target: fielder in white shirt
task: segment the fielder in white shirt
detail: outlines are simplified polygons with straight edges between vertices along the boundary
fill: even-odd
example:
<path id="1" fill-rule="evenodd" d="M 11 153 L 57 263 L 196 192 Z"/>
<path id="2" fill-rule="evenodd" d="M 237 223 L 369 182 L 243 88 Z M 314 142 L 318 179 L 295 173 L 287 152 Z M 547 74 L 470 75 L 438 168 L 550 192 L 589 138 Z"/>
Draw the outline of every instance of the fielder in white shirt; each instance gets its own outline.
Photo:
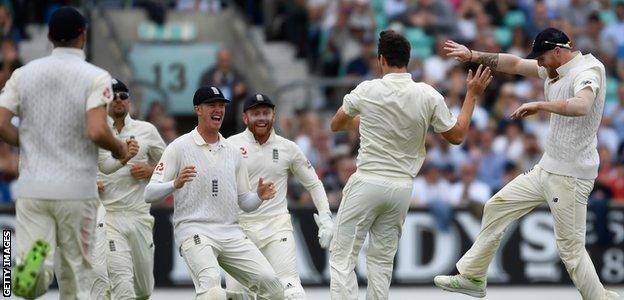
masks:
<path id="1" fill-rule="evenodd" d="M 61 271 L 57 276 L 61 299 L 90 299 L 90 292 L 95 276 L 91 262 L 98 198 L 96 186 L 98 147 L 110 150 L 115 158 L 124 158 L 127 152 L 126 144 L 115 138 L 106 124 L 106 105 L 111 99 L 111 77 L 107 72 L 86 62 L 83 48 L 86 42 L 86 20 L 76 9 L 64 7 L 55 11 L 50 19 L 48 39 L 55 45 L 51 55 L 31 62 L 15 71 L 7 82 L 0 96 L 0 138 L 10 144 L 20 148 L 19 176 L 16 189 L 16 234 L 18 238 L 16 247 L 17 263 L 12 284 L 14 295 L 27 298 L 35 298 L 44 294 L 54 277 L 54 270 Z M 20 118 L 19 130 L 9 122 L 14 115 Z M 55 259 L 59 265 L 54 266 Z"/>
<path id="2" fill-rule="evenodd" d="M 533 44 L 533 49 L 526 60 L 510 54 L 477 52 L 451 41 L 447 41 L 445 49 L 458 60 L 481 63 L 501 72 L 545 79 L 545 101 L 525 103 L 510 115 L 513 120 L 534 114 L 541 110 L 552 113 L 544 155 L 537 165 L 530 171 L 517 177 L 492 197 L 485 205 L 481 231 L 473 245 L 456 265 L 460 275 L 450 276 L 438 276 L 433 280 L 437 286 L 446 290 L 481 297 L 486 296 L 486 280 L 488 267 L 499 246 L 503 233 L 509 224 L 539 206 L 547 202 L 554 219 L 554 232 L 560 256 L 573 282 L 584 300 L 616 299 L 617 294 L 604 288 L 601 283 L 585 246 L 587 200 L 596 178 L 599 164 L 596 134 L 600 124 L 605 100 L 606 75 L 603 64 L 590 54 L 584 55 L 579 52 L 573 52 L 569 39 L 562 31 L 549 27 L 538 34 Z"/>
<path id="3" fill-rule="evenodd" d="M 293 174 L 310 193 L 319 214 L 314 216 L 319 228 L 319 242 L 324 249 L 329 245 L 333 232 L 333 225 L 327 197 L 323 186 L 314 169 L 299 147 L 295 143 L 276 134 L 273 129 L 273 123 L 275 119 L 274 105 L 267 95 L 255 94 L 246 99 L 243 108 L 243 120 L 248 129 L 227 139 L 241 152 L 252 183 L 262 178 L 274 182 L 277 193 L 275 199 L 264 203 L 256 210 L 252 212 L 239 211 L 240 224 L 244 232 L 259 249 L 272 265 L 283 285 L 285 299 L 305 299 L 305 293 L 302 287 L 296 266 L 296 251 L 292 225 L 286 199 L 289 171 Z M 228 299 L 254 299 L 252 294 L 230 276 L 226 277 Z"/>
<path id="4" fill-rule="evenodd" d="M 430 126 L 452 144 L 461 143 L 469 127 L 471 117 L 477 98 L 491 81 L 490 70 L 480 66 L 473 77 L 470 70 L 467 81 L 468 88 L 464 103 L 457 121 L 452 116 L 441 95 L 428 84 L 414 82 L 407 71 L 410 55 L 410 44 L 404 37 L 392 31 L 385 31 L 380 34 L 378 46 L 378 60 L 384 74 L 383 78 L 363 82 L 344 98 L 343 104 L 331 122 L 331 129 L 335 131 L 360 129 L 360 147 L 357 159 L 358 170 L 349 179 L 343 190 L 343 196 L 336 220 L 336 227 L 330 247 L 331 297 L 337 300 L 357 299 L 357 281 L 354 269 L 359 251 L 368 233 L 367 272 L 368 276 L 367 299 L 387 299 L 395 256 L 403 225 L 410 203 L 413 179 L 417 174 L 425 158 L 425 136 Z"/>
<path id="5" fill-rule="evenodd" d="M 96 231 L 99 235 L 97 239 L 104 242 L 97 245 L 96 252 L 103 254 L 106 258 L 103 270 L 107 270 L 110 281 L 110 291 L 112 299 L 146 299 L 151 295 L 154 285 L 153 270 L 154 254 L 153 233 L 154 218 L 149 214 L 150 206 L 143 198 L 145 188 L 166 146 L 155 127 L 150 123 L 133 119 L 129 116 L 130 102 L 129 90 L 123 82 L 113 79 L 114 100 L 108 106 L 109 125 L 117 137 L 124 140 L 131 139 L 138 143 L 138 153 L 128 161 L 111 160 L 110 152 L 100 148 L 99 159 L 100 171 L 98 181 L 100 199 L 105 209 L 104 219 L 98 219 L 98 227 Z M 97 297 L 101 297 L 101 293 L 96 293 Z"/>
<path id="6" fill-rule="evenodd" d="M 174 197 L 174 214 L 173 219 L 175 240 L 191 274 L 196 291 L 196 299 L 225 299 L 226 295 L 225 290 L 221 288 L 220 266 L 240 283 L 264 299 L 283 299 L 283 287 L 270 264 L 254 244 L 246 237 L 238 223 L 238 207 L 248 212 L 258 209 L 264 200 L 273 198 L 275 194 L 273 183 L 260 178 L 257 185 L 257 194 L 250 191 L 249 175 L 239 150 L 221 136 L 218 131 L 221 126 L 225 111 L 225 105 L 229 102 L 217 87 L 201 87 L 196 91 L 193 101 L 195 111 L 198 117 L 198 125 L 195 129 L 172 142 L 165 150 L 145 191 L 145 199 L 149 202 L 156 201 L 173 192 Z"/>

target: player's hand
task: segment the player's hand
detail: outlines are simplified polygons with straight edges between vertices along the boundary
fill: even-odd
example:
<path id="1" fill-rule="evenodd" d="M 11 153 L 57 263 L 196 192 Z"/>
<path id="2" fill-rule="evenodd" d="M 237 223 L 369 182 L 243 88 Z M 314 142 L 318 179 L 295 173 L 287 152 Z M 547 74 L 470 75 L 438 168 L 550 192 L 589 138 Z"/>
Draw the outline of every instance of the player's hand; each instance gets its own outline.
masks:
<path id="1" fill-rule="evenodd" d="M 532 103 L 527 103 L 523 104 L 510 115 L 511 119 L 515 119 L 514 120 L 523 118 L 534 114 L 538 112 L 539 110 L 539 103 L 537 102 L 530 102 Z"/>
<path id="2" fill-rule="evenodd" d="M 104 186 L 103 181 L 97 181 L 97 185 L 98 193 L 100 193 L 104 192 L 104 188 L 105 190 Z"/>
<path id="3" fill-rule="evenodd" d="M 257 189 L 257 194 L 259 198 L 263 200 L 267 200 L 272 198 L 275 196 L 276 192 L 274 188 L 274 184 L 272 182 L 268 181 L 265 182 L 261 177 L 258 182 Z"/>
<path id="4" fill-rule="evenodd" d="M 447 51 L 447 55 L 448 57 L 452 57 L 459 61 L 464 62 L 469 62 L 471 58 L 471 51 L 465 46 L 461 44 L 455 42 L 451 40 L 447 40 L 444 45 L 443 49 Z"/>
<path id="5" fill-rule="evenodd" d="M 319 243 L 322 248 L 327 249 L 329 246 L 333 237 L 334 225 L 329 212 L 325 212 L 327 213 L 314 214 L 314 219 L 319 229 L 318 232 Z"/>
<path id="6" fill-rule="evenodd" d="M 177 190 L 178 189 L 182 188 L 187 182 L 191 182 L 196 176 L 197 171 L 195 170 L 195 166 L 191 165 L 188 165 L 183 168 L 179 173 L 178 177 L 177 177 L 174 182 L 174 186 Z"/>
<path id="7" fill-rule="evenodd" d="M 127 154 L 126 155 L 120 162 L 125 165 L 130 160 L 137 155 L 138 152 L 140 147 L 139 147 L 138 143 L 134 137 L 131 137 L 131 138 L 125 141 L 126 146 L 127 150 Z"/>
<path id="8" fill-rule="evenodd" d="M 472 93 L 473 95 L 478 96 L 482 95 L 485 89 L 493 79 L 493 76 L 491 76 L 491 71 L 489 67 L 484 67 L 483 65 L 479 65 L 473 77 L 472 70 L 469 70 L 466 81 L 467 83 L 468 92 Z"/>
<path id="9" fill-rule="evenodd" d="M 143 179 L 149 179 L 154 171 L 154 167 L 146 163 L 134 163 L 130 169 L 130 173 L 132 177 L 138 180 Z"/>

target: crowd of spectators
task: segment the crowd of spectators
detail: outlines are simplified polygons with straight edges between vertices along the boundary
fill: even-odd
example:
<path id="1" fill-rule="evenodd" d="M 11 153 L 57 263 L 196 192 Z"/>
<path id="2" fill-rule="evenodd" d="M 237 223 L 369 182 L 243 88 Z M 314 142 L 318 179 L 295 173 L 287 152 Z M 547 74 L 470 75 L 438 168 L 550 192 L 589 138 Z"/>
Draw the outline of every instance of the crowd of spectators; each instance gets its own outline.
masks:
<path id="1" fill-rule="evenodd" d="M 507 52 L 523 57 L 528 54 L 534 35 L 549 26 L 563 29 L 571 37 L 573 47 L 583 53 L 591 53 L 605 64 L 608 80 L 604 117 L 598 135 L 601 162 L 600 175 L 590 201 L 608 201 L 624 204 L 624 1 L 603 0 L 599 1 L 579 0 L 556 1 L 542 0 L 387 0 L 308 0 L 288 2 L 279 7 L 280 16 L 271 20 L 283 22 L 281 27 L 269 23 L 270 28 L 282 28 L 275 35 L 291 42 L 297 50 L 297 56 L 307 61 L 310 74 L 327 77 L 341 77 L 350 76 L 364 80 L 379 77 L 375 42 L 378 31 L 389 28 L 402 32 L 412 43 L 412 59 L 408 70 L 414 80 L 429 83 L 443 94 L 452 112 L 457 116 L 463 100 L 467 66 L 447 58 L 442 46 L 445 40 L 452 39 L 478 50 L 492 52 Z M 504 185 L 520 173 L 528 171 L 539 161 L 543 152 L 549 117 L 545 112 L 521 121 L 511 121 L 508 115 L 525 102 L 544 100 L 542 80 L 495 73 L 493 82 L 475 110 L 471 129 L 465 142 L 458 146 L 450 145 L 439 136 L 430 133 L 427 139 L 427 160 L 414 184 L 413 207 L 434 206 L 440 203 L 450 206 L 470 207 L 474 204 L 482 204 Z M 357 133 L 331 134 L 326 125 L 332 113 L 340 104 L 343 93 L 325 93 L 326 111 L 300 111 L 294 116 L 282 115 L 282 130 L 298 143 L 318 171 L 329 193 L 332 206 L 337 207 L 340 197 L 334 190 L 340 191 L 355 168 Z M 309 196 L 294 183 L 290 193 L 294 204 L 309 205 Z"/>
<path id="2" fill-rule="evenodd" d="M 575 48 L 598 57 L 608 70 L 607 96 L 603 120 L 598 135 L 601 169 L 590 202 L 624 203 L 624 1 L 552 0 L 386 0 L 299 0 L 295 1 L 274 1 L 280 4 L 277 18 L 263 18 L 266 26 L 278 28 L 278 32 L 268 38 L 283 38 L 293 43 L 299 58 L 306 61 L 311 74 L 327 77 L 349 77 L 364 80 L 381 77 L 376 52 L 376 38 L 379 30 L 392 28 L 406 34 L 412 45 L 412 59 L 408 69 L 414 80 L 428 82 L 443 94 L 452 112 L 457 116 L 463 100 L 467 66 L 446 58 L 442 45 L 446 39 L 452 39 L 478 50 L 493 52 L 508 52 L 524 57 L 530 50 L 533 35 L 549 26 L 561 28 L 571 37 Z M 544 100 L 542 80 L 494 73 L 494 80 L 475 109 L 472 125 L 464 144 L 452 146 L 438 135 L 429 132 L 427 139 L 427 160 L 414 184 L 412 207 L 429 207 L 437 212 L 442 226 L 447 207 L 466 207 L 478 215 L 481 207 L 496 191 L 519 174 L 530 170 L 541 158 L 548 125 L 548 115 L 544 113 L 519 121 L 510 121 L 509 116 L 522 102 Z M 331 207 L 338 208 L 345 183 L 355 171 L 358 146 L 358 132 L 331 133 L 328 127 L 329 119 L 340 104 L 343 93 L 324 93 L 326 105 L 324 110 L 299 109 L 294 112 L 278 111 L 276 126 L 278 133 L 296 142 L 315 168 L 327 190 Z M 218 84 L 238 99 L 249 92 L 238 72 L 231 67 L 231 54 L 224 49 L 218 53 L 217 65 L 200 79 L 201 83 Z M 10 200 L 10 182 L 17 177 L 17 155 L 14 149 L 0 142 L 0 200 Z M 1 44 L 0 88 L 15 68 L 20 67 L 17 39 L 8 36 L 15 30 L 7 30 Z M 145 118 L 156 125 L 167 143 L 179 136 L 177 120 L 169 115 L 161 104 L 153 103 Z M 289 204 L 294 207 L 312 207 L 310 195 L 293 179 L 289 189 Z M 177 9 L 184 9 L 193 1 L 177 1 Z M 6 28 L 2 24 L 4 6 L 0 5 L 0 29 Z M 198 6 L 213 1 L 195 1 Z M 272 24 L 281 19 L 282 27 Z M 228 111 L 233 118 L 239 114 Z"/>

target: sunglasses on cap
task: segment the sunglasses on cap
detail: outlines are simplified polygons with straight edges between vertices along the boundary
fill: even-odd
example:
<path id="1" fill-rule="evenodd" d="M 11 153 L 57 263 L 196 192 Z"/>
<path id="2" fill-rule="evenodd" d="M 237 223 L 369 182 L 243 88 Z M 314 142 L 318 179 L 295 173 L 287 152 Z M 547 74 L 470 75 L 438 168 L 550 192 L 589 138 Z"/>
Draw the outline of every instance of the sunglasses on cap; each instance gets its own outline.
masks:
<path id="1" fill-rule="evenodd" d="M 569 49 L 571 49 L 570 42 L 569 42 L 565 44 L 552 42 L 548 41 L 544 41 L 543 43 L 545 44 L 549 44 L 564 48 Z"/>
<path id="2" fill-rule="evenodd" d="M 114 98 L 113 100 L 119 99 L 122 100 L 127 100 L 129 97 L 129 93 L 127 92 L 118 92 L 114 93 Z"/>

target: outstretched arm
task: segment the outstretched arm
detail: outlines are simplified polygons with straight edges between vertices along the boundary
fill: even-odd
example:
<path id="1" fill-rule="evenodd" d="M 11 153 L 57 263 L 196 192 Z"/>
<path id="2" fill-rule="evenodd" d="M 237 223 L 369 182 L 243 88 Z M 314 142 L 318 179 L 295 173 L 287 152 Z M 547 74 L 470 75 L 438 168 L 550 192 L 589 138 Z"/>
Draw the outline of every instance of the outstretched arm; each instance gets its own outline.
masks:
<path id="1" fill-rule="evenodd" d="M 471 62 L 481 64 L 489 67 L 493 70 L 510 74 L 515 74 L 530 77 L 539 77 L 537 60 L 531 59 L 525 59 L 511 54 L 501 53 L 491 53 L 472 50 L 463 45 L 450 40 L 445 42 L 444 50 L 448 51 L 447 56 L 456 58 L 458 60 L 464 62 Z"/>

